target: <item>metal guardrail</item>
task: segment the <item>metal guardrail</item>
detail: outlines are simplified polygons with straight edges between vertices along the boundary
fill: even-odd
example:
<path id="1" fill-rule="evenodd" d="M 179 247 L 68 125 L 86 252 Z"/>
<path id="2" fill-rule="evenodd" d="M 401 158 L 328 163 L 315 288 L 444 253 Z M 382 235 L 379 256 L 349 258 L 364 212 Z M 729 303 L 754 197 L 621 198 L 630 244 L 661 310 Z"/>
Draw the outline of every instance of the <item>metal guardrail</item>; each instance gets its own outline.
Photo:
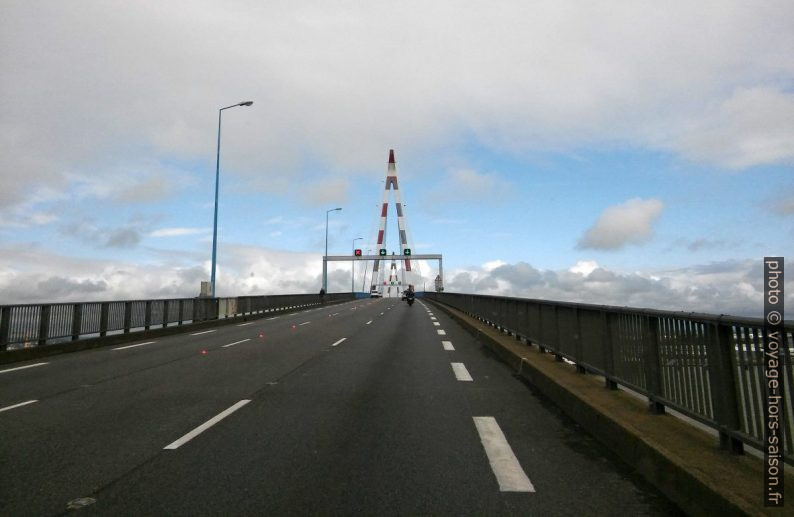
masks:
<path id="1" fill-rule="evenodd" d="M 459 310 L 509 332 L 574 363 L 580 373 L 592 372 L 605 376 L 607 388 L 616 389 L 620 384 L 647 397 L 653 412 L 663 412 L 666 406 L 717 430 L 722 448 L 741 453 L 745 443 L 761 449 L 764 435 L 764 349 L 765 337 L 763 319 L 548 301 L 542 300 L 450 293 L 427 293 L 426 297 Z M 783 446 L 785 461 L 794 465 L 794 369 L 791 358 L 794 353 L 794 325 L 786 324 L 780 360 L 783 390 Z"/>
<path id="2" fill-rule="evenodd" d="M 193 298 L 146 300 L 13 305 L 0 305 L 0 351 L 32 347 L 102 336 L 146 330 L 155 327 L 163 327 L 193 323 L 319 304 L 321 300 L 317 294 L 290 294 L 267 296 L 247 296 L 228 298 Z M 336 301 L 352 299 L 351 293 L 325 294 L 325 301 Z"/>

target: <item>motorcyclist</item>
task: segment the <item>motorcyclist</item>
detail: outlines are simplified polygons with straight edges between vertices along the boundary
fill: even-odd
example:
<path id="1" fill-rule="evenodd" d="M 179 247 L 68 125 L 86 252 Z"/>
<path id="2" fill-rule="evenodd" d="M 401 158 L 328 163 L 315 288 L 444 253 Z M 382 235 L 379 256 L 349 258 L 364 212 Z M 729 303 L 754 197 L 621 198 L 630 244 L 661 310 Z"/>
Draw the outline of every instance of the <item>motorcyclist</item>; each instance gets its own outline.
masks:
<path id="1" fill-rule="evenodd" d="M 415 294 L 413 285 L 409 285 L 405 293 L 406 297 L 406 300 L 410 306 L 413 303 Z"/>

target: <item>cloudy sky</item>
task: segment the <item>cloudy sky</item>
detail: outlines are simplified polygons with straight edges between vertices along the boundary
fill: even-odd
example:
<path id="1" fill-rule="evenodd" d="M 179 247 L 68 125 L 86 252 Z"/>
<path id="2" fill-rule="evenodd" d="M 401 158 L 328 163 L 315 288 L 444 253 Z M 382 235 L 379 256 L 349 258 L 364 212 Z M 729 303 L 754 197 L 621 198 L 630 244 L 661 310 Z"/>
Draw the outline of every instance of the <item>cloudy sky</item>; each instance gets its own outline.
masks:
<path id="1" fill-rule="evenodd" d="M 209 277 L 218 108 L 245 100 L 255 104 L 223 111 L 218 260 L 218 295 L 317 292 L 320 286 L 326 209 L 343 207 L 330 215 L 329 254 L 350 254 L 352 246 L 373 249 L 389 148 L 394 148 L 413 253 L 443 253 L 446 290 L 729 314 L 760 315 L 762 308 L 762 256 L 794 256 L 794 9 L 791 1 L 614 2 L 348 2 L 3 0 L 0 10 L 0 303 L 194 296 Z M 350 264 L 331 267 L 330 291 L 350 290 Z M 411 282 L 432 284 L 437 264 L 424 263 Z M 391 221 L 388 249 L 398 250 L 396 222 Z"/>

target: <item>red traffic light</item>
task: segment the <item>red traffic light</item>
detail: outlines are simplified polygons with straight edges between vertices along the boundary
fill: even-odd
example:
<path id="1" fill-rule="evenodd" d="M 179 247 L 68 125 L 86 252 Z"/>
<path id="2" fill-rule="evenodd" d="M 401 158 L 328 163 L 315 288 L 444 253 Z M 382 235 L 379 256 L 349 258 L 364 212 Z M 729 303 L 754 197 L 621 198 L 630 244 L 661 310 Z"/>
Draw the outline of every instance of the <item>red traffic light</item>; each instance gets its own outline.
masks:
<path id="1" fill-rule="evenodd" d="M 359 257 L 362 256 L 362 250 L 360 249 L 355 249 L 354 252 L 355 256 Z"/>

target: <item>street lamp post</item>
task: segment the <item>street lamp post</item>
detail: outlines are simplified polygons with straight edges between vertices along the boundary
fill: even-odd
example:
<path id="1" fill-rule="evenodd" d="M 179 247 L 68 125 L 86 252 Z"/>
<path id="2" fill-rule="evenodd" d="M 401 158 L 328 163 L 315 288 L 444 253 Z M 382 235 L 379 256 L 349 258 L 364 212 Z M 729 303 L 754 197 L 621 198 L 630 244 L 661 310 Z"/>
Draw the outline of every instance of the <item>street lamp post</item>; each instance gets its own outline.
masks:
<path id="1" fill-rule="evenodd" d="M 368 291 L 365 289 L 366 281 L 366 277 L 369 259 L 368 261 L 365 261 L 365 267 L 364 276 L 362 284 L 362 292 L 366 293 Z M 367 255 L 369 255 L 371 251 L 371 249 L 367 249 Z"/>
<path id="2" fill-rule="evenodd" d="M 326 258 L 328 254 L 328 250 L 327 246 L 328 240 L 328 214 L 333 211 L 341 211 L 343 208 L 335 208 L 326 211 L 326 224 L 325 247 L 325 255 L 323 259 L 323 287 L 324 292 L 328 293 L 327 284 L 327 262 Z"/>
<path id="3" fill-rule="evenodd" d="M 219 191 L 219 162 L 220 150 L 221 128 L 221 117 L 222 111 L 231 108 L 241 106 L 251 106 L 254 101 L 246 101 L 219 109 L 219 118 L 217 143 L 216 166 L 215 202 L 214 209 L 213 239 L 212 250 L 211 281 L 211 295 L 214 299 L 216 292 L 216 260 L 217 238 L 218 201 Z"/>
<path id="4" fill-rule="evenodd" d="M 354 293 L 354 285 L 355 263 L 355 259 L 352 263 L 352 267 L 351 286 L 351 293 Z M 353 240 L 352 245 L 352 249 L 354 253 L 354 257 L 355 255 L 355 242 L 358 240 L 363 240 L 363 238 L 362 237 L 358 237 Z"/>

